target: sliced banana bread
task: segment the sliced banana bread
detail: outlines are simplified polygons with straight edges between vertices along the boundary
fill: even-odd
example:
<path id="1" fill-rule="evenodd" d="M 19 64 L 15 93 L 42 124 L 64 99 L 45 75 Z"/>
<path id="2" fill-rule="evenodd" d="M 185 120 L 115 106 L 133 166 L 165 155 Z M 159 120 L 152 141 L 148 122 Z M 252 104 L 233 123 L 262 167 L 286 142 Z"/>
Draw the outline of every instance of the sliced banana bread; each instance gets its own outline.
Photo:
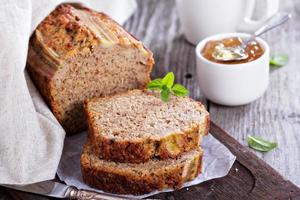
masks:
<path id="1" fill-rule="evenodd" d="M 150 81 L 150 73 L 154 62 L 152 53 L 142 45 L 142 43 L 129 34 L 118 24 L 106 15 L 77 5 L 71 5 L 65 4 L 57 7 L 37 28 L 33 34 L 30 42 L 28 56 L 27 69 L 33 81 L 51 108 L 59 122 L 62 124 L 67 133 L 75 133 L 86 128 L 82 103 L 84 99 L 89 98 L 103 96 L 138 88 L 145 88 L 146 84 Z"/>
<path id="2" fill-rule="evenodd" d="M 139 164 L 121 163 L 99 159 L 95 154 L 93 150 L 93 145 L 89 140 L 85 145 L 81 159 L 81 169 L 84 182 L 89 185 L 107 192 L 123 194 L 141 194 L 148 193 L 155 190 L 161 190 L 167 188 L 172 188 L 177 189 L 181 187 L 184 182 L 194 179 L 201 172 L 201 168 L 203 151 L 199 148 L 183 154 L 175 159 L 158 160 L 154 159 L 146 163 Z"/>
<path id="3" fill-rule="evenodd" d="M 177 97 L 172 95 L 167 103 L 163 102 L 160 98 L 160 93 L 151 91 L 141 90 L 134 90 L 109 97 L 92 99 L 85 102 L 85 108 L 89 129 L 89 136 L 93 142 L 95 147 L 95 153 L 99 158 L 118 162 L 139 163 L 145 162 L 155 157 L 161 159 L 174 158 L 184 152 L 197 148 L 200 144 L 202 136 L 208 134 L 209 124 L 209 115 L 202 104 L 186 97 Z"/>

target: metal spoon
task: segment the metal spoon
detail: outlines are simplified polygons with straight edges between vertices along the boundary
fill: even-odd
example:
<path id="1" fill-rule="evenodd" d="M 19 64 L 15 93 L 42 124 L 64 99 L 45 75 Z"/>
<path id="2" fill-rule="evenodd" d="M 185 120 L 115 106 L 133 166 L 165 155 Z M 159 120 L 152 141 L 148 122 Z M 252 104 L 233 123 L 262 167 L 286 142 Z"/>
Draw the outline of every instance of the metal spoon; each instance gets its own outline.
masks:
<path id="1" fill-rule="evenodd" d="M 213 54 L 212 55 L 216 60 L 221 61 L 239 61 L 248 58 L 248 55 L 245 50 L 248 44 L 254 40 L 255 38 L 276 27 L 282 24 L 287 21 L 292 17 L 290 13 L 278 13 L 272 17 L 268 22 L 256 31 L 247 39 L 243 40 L 241 45 L 240 46 L 230 47 L 225 47 L 221 45 L 216 46 L 216 48 Z"/>

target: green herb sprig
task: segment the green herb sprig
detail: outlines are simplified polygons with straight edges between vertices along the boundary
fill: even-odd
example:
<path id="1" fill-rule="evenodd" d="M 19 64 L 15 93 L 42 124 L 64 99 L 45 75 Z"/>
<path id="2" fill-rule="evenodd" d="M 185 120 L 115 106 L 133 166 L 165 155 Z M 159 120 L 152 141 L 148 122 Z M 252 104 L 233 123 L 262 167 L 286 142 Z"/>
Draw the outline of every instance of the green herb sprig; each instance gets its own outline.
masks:
<path id="1" fill-rule="evenodd" d="M 270 65 L 273 67 L 281 67 L 287 64 L 288 60 L 288 55 L 283 54 L 281 55 L 273 55 L 270 60 Z"/>
<path id="2" fill-rule="evenodd" d="M 171 94 L 182 97 L 187 96 L 189 93 L 189 91 L 183 86 L 179 84 L 174 84 L 175 76 L 173 72 L 170 72 L 166 74 L 164 78 L 161 79 L 161 78 L 153 80 L 147 85 L 147 88 L 150 90 L 159 90 L 161 95 L 161 99 L 165 102 L 168 102 L 170 95 Z"/>
<path id="3" fill-rule="evenodd" d="M 258 151 L 265 152 L 267 152 L 277 147 L 279 145 L 275 142 L 270 142 L 258 137 L 256 137 L 249 135 L 247 139 L 247 140 L 249 147 L 250 147 Z"/>

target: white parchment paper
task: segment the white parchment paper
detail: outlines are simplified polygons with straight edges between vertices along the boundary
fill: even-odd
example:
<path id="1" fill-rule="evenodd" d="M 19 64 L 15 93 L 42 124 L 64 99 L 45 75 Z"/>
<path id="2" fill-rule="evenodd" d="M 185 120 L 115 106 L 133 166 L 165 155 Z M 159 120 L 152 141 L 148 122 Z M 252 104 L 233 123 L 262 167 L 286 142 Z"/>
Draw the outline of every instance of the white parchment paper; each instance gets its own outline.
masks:
<path id="1" fill-rule="evenodd" d="M 227 175 L 234 162 L 236 158 L 227 148 L 210 134 L 204 138 L 201 146 L 204 150 L 203 165 L 203 171 L 197 178 L 192 181 L 185 183 L 183 187 L 187 187 L 198 184 L 205 181 L 216 178 L 222 177 Z M 80 158 L 83 146 L 86 140 L 86 132 L 81 133 L 81 134 L 66 138 L 63 153 L 58 169 L 57 173 L 60 179 L 68 185 L 73 185 L 80 189 L 85 189 L 103 192 L 99 190 L 96 190 L 83 183 L 81 174 L 80 165 Z M 161 192 L 165 192 L 174 191 L 171 189 L 159 191 L 152 192 L 148 194 L 138 196 L 124 195 L 119 195 L 122 197 L 127 197 L 144 198 Z"/>

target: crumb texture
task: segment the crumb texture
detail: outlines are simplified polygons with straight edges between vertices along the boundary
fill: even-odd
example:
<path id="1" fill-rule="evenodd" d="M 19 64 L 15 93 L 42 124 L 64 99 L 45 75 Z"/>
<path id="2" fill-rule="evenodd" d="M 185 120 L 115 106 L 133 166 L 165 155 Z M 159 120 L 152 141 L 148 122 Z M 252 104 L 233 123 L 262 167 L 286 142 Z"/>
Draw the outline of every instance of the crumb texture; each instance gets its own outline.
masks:
<path id="1" fill-rule="evenodd" d="M 186 98 L 171 96 L 170 101 L 166 103 L 161 100 L 159 92 L 152 92 L 136 90 L 126 95 L 121 95 L 111 99 L 91 102 L 89 107 L 93 112 L 100 113 L 95 122 L 97 127 L 108 136 L 117 140 L 120 139 L 135 139 L 143 137 L 164 136 L 171 133 L 183 132 L 189 128 L 194 124 L 201 122 L 203 118 L 202 109 L 197 102 L 194 101 L 189 98 Z"/>
<path id="2" fill-rule="evenodd" d="M 207 135 L 209 124 L 209 115 L 202 104 L 189 98 L 171 96 L 170 101 L 166 103 L 161 100 L 159 92 L 154 92 L 142 90 L 135 90 L 105 98 L 96 98 L 86 102 L 86 110 L 90 132 L 90 136 L 95 142 L 95 148 L 100 158 L 122 162 L 128 162 L 139 163 L 147 161 L 153 157 L 164 158 L 174 158 L 184 152 L 195 149 L 199 146 L 203 135 Z"/>

